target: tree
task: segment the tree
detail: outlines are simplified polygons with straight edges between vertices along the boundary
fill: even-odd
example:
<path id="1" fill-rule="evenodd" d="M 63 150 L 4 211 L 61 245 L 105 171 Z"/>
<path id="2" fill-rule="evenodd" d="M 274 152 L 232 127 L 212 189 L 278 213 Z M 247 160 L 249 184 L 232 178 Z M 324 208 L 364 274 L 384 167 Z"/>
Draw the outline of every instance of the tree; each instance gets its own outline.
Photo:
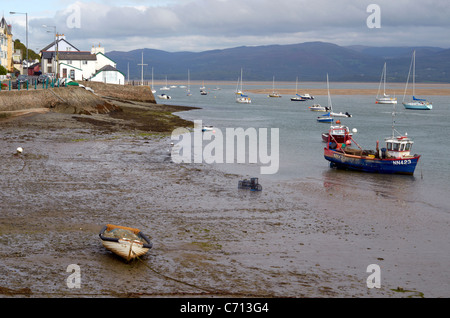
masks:
<path id="1" fill-rule="evenodd" d="M 14 50 L 19 49 L 21 50 L 22 54 L 21 59 L 24 60 L 26 59 L 27 54 L 26 50 L 27 50 L 26 46 L 22 43 L 21 43 L 19 39 L 16 39 L 14 42 Z M 33 50 L 29 49 L 28 50 L 28 56 L 30 60 L 33 60 L 38 59 L 40 62 L 40 55 L 34 52 Z"/>
<path id="2" fill-rule="evenodd" d="M 6 68 L 1 65 L 0 66 L 0 75 L 6 75 L 8 73 L 6 69 Z"/>

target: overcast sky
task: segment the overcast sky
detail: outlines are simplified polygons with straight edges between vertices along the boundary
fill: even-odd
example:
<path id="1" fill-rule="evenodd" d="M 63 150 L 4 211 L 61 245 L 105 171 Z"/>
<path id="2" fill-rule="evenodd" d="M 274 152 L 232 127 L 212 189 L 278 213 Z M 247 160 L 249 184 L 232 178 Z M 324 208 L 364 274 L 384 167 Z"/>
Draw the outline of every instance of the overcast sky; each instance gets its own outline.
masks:
<path id="1" fill-rule="evenodd" d="M 183 51 L 201 51 L 234 47 L 279 44 L 290 44 L 317 41 L 331 42 L 340 45 L 401 46 L 437 46 L 450 49 L 450 0 L 276 0 L 130 0 L 126 1 L 88 0 L 83 1 L 61 0 L 20 1 L 0 0 L 4 18 L 12 25 L 14 38 L 26 43 L 25 28 L 26 15 L 22 14 L 10 14 L 10 11 L 28 13 L 29 47 L 38 51 L 54 40 L 54 28 L 45 28 L 41 25 L 56 26 L 57 32 L 65 34 L 66 39 L 81 50 L 87 50 L 100 43 L 108 51 L 116 50 L 125 51 L 143 48 L 159 49 L 172 52 Z M 379 20 L 376 15 L 378 11 L 367 12 L 369 4 L 375 4 L 379 9 Z M 368 17 L 372 24 L 378 23 L 380 28 L 368 28 Z"/>

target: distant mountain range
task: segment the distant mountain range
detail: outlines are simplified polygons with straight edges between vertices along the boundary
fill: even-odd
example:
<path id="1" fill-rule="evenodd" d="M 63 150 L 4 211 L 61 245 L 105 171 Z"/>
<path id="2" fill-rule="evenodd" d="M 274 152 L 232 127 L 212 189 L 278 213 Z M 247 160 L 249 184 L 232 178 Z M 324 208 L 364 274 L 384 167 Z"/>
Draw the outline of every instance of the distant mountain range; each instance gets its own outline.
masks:
<path id="1" fill-rule="evenodd" d="M 218 80 L 237 81 L 242 67 L 244 71 L 244 81 L 271 81 L 274 75 L 276 81 L 295 81 L 297 76 L 302 81 L 325 81 L 327 72 L 330 77 L 330 81 L 339 81 L 376 82 L 380 80 L 382 70 L 385 60 L 387 64 L 387 82 L 405 82 L 408 74 L 413 50 L 416 49 L 416 82 L 450 82 L 450 50 L 436 47 L 397 47 L 339 46 L 331 43 L 319 42 L 309 42 L 289 45 L 249 46 L 199 52 L 168 52 L 151 49 L 140 49 L 127 52 L 113 51 L 105 54 L 117 63 L 117 68 L 130 78 L 137 80 L 141 78 L 141 65 L 142 51 L 144 55 L 144 64 L 148 64 L 144 69 L 144 79 L 151 80 L 153 66 L 154 80 L 163 80 L 167 77 L 169 82 L 176 80 L 187 80 L 188 68 L 191 80 Z"/>

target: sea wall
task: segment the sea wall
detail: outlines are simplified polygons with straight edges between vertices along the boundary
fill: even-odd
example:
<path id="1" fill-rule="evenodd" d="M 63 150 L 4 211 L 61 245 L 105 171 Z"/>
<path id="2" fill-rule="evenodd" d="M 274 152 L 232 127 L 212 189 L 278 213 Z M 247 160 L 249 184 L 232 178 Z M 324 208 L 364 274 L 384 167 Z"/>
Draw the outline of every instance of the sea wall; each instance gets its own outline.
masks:
<path id="1" fill-rule="evenodd" d="M 41 89 L 37 90 L 5 91 L 0 92 L 0 111 L 15 111 L 38 108 L 52 108 L 59 112 L 78 114 L 90 114 L 107 113 L 119 108 L 109 103 L 104 99 L 83 88 L 77 87 L 62 87 L 60 88 Z"/>
<path id="2" fill-rule="evenodd" d="M 108 101 L 108 98 L 144 102 L 155 103 L 154 97 L 149 87 L 139 86 L 128 86 L 89 82 L 82 82 L 83 85 L 92 89 L 93 91 L 77 86 L 64 87 L 33 90 L 35 89 L 15 91 L 0 91 L 0 111 L 15 111 L 38 108 L 51 108 L 60 112 L 78 114 L 90 114 L 107 113 L 120 109 Z"/>
<path id="3" fill-rule="evenodd" d="M 132 86 L 128 85 L 106 84 L 99 82 L 95 82 L 87 81 L 85 82 L 80 82 L 80 84 L 93 89 L 97 95 L 102 96 L 118 99 L 134 101 L 143 102 L 156 103 L 155 98 L 149 86 Z"/>

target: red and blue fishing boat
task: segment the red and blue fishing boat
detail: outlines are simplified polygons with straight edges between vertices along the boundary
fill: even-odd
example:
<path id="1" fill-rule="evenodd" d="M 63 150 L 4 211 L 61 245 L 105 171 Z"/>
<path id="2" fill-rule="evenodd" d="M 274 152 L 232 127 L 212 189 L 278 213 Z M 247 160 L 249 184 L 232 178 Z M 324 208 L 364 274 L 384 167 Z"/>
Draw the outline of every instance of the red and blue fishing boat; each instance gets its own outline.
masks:
<path id="1" fill-rule="evenodd" d="M 364 150 L 355 142 L 347 130 L 342 140 L 336 140 L 334 130 L 337 129 L 341 130 L 343 128 L 331 126 L 329 131 L 327 145 L 324 149 L 324 156 L 326 160 L 330 161 L 330 167 L 367 172 L 390 174 L 402 174 L 413 175 L 420 156 L 416 154 L 411 155 L 411 150 L 413 142 L 406 134 L 395 136 L 397 132 L 394 128 L 392 136 L 385 139 L 386 147 L 381 149 L 377 140 L 377 145 L 375 150 Z M 348 146 L 353 143 L 358 148 L 352 148 Z"/>

